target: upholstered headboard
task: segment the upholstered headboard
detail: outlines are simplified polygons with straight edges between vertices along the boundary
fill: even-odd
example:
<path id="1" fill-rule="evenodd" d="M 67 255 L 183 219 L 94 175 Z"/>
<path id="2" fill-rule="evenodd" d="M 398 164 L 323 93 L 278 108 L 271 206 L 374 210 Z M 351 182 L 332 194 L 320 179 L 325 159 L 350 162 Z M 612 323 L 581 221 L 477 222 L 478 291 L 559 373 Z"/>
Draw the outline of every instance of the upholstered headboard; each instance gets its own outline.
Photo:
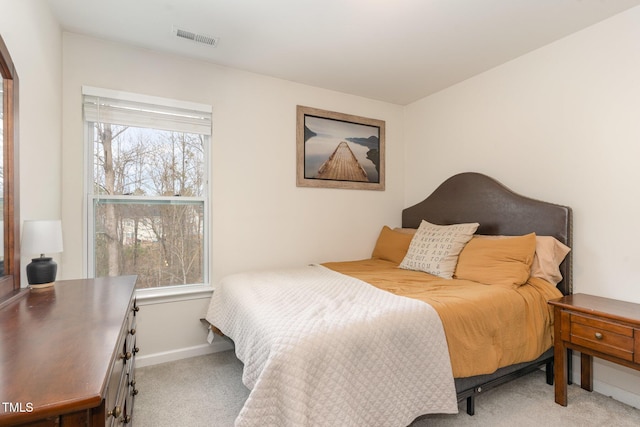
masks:
<path id="1" fill-rule="evenodd" d="M 402 211 L 402 227 L 417 228 L 423 219 L 435 224 L 444 225 L 457 223 L 476 222 L 480 224 L 477 233 L 491 235 L 521 235 L 533 232 L 541 236 L 552 236 L 572 248 L 572 211 L 570 207 L 535 200 L 515 193 L 494 179 L 482 174 L 469 172 L 453 176 L 445 181 L 429 196 L 421 202 Z M 572 252 L 570 252 L 560 266 L 563 279 L 557 287 L 565 295 L 572 293 Z"/>

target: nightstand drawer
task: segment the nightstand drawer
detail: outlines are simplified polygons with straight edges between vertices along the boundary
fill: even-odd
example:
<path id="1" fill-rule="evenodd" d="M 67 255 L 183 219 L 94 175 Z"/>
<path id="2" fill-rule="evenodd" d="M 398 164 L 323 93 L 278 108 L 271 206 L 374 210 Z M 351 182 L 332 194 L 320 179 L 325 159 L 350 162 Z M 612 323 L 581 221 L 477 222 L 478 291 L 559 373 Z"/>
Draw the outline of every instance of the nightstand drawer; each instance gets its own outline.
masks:
<path id="1" fill-rule="evenodd" d="M 634 331 L 633 327 L 612 323 L 587 316 L 576 314 L 571 314 L 571 337 L 570 342 L 599 352 L 630 361 L 634 361 Z"/>

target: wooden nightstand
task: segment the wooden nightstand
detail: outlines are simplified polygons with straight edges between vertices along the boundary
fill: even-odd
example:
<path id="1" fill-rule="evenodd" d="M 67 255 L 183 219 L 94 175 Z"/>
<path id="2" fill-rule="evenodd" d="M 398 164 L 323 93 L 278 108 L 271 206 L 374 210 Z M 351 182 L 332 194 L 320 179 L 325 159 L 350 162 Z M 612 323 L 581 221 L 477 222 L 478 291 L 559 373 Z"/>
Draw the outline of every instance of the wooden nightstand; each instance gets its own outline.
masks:
<path id="1" fill-rule="evenodd" d="M 556 403 L 567 406 L 567 350 L 572 349 L 581 352 L 581 388 L 592 392 L 592 373 L 593 356 L 635 369 L 640 371 L 640 304 L 626 302 L 584 294 L 573 294 L 549 302 L 554 308 L 554 365 L 555 399 Z"/>

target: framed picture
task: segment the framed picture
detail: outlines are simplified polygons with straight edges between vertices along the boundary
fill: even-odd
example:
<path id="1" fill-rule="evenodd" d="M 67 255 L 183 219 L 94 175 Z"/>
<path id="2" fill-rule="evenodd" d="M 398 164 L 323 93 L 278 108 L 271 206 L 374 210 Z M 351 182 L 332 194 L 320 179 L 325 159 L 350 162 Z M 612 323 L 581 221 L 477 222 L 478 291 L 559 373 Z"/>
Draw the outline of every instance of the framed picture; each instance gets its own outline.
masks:
<path id="1" fill-rule="evenodd" d="M 385 190 L 385 121 L 372 119 L 297 105 L 297 186 L 354 189 Z"/>

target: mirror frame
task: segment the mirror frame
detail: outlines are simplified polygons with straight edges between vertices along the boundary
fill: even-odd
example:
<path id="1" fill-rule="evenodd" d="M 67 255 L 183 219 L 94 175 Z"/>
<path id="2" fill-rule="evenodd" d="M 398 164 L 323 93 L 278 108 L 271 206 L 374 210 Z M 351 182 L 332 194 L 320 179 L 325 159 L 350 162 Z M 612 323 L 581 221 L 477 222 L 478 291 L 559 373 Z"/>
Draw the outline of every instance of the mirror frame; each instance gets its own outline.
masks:
<path id="1" fill-rule="evenodd" d="M 4 220 L 4 275 L 0 276 L 0 302 L 13 295 L 20 293 L 20 243 L 19 238 L 20 234 L 19 195 L 18 119 L 18 76 L 6 45 L 0 35 L 0 73 L 2 77 L 3 91 L 2 101 L 4 114 L 3 129 L 4 134 L 2 142 L 4 166 L 4 210 L 3 214 Z"/>

